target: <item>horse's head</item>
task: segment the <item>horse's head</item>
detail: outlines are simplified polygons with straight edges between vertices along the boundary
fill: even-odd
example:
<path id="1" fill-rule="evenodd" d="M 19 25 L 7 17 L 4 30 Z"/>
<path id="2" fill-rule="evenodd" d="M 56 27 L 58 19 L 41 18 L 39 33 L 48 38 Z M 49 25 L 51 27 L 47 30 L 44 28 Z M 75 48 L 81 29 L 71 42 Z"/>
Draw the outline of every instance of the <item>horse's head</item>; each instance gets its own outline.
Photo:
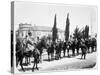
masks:
<path id="1" fill-rule="evenodd" d="M 42 47 L 47 49 L 47 43 L 44 39 L 43 41 L 42 39 L 41 44 Z"/>

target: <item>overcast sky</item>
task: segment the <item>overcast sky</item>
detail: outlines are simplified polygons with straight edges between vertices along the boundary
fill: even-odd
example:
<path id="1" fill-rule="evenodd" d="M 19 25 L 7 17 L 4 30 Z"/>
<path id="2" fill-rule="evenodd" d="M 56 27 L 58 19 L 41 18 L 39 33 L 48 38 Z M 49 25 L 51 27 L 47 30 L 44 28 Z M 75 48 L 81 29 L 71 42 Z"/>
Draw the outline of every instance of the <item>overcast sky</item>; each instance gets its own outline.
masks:
<path id="1" fill-rule="evenodd" d="M 41 3 L 25 2 L 15 2 L 15 18 L 14 16 L 15 20 L 14 22 L 15 26 L 16 31 L 17 30 L 20 23 L 29 23 L 33 25 L 34 27 L 34 24 L 38 26 L 44 26 L 53 27 L 54 23 L 54 16 L 56 13 L 57 23 L 57 27 L 61 29 L 65 30 L 66 23 L 67 13 L 69 13 L 70 25 L 70 33 L 72 33 L 76 27 L 77 25 L 80 29 L 82 28 L 86 26 L 84 25 L 89 25 L 90 29 L 90 34 L 91 32 L 91 24 L 92 26 L 92 33 L 96 33 L 97 31 L 97 20 L 96 16 L 97 16 L 96 12 L 96 8 L 92 6 L 92 7 L 85 6 L 73 5 L 53 4 Z"/>

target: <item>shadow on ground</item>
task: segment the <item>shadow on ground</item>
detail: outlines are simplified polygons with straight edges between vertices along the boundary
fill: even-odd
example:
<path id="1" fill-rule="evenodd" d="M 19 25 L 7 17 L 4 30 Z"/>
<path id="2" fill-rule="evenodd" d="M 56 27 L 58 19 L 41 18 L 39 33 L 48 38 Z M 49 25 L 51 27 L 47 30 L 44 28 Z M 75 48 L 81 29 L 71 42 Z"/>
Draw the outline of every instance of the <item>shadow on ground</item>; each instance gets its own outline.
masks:
<path id="1" fill-rule="evenodd" d="M 24 72 L 28 71 L 32 71 L 32 67 L 28 67 L 23 69 L 26 71 Z M 23 71 L 21 68 L 17 70 L 22 71 Z M 38 69 L 41 69 L 41 67 L 38 67 Z M 37 70 L 35 67 L 34 70 Z"/>
<path id="2" fill-rule="evenodd" d="M 96 65 L 96 63 L 93 64 L 82 68 L 82 69 L 91 68 L 95 67 Z"/>

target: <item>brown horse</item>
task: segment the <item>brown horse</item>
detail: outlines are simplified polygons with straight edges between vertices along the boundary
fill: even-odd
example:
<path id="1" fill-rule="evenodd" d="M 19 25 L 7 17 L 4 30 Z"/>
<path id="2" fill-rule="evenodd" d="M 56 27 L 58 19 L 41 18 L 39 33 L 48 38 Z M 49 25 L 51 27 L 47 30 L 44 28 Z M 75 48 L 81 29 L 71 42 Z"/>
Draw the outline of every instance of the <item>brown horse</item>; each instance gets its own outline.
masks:
<path id="1" fill-rule="evenodd" d="M 40 60 L 40 53 L 38 49 L 36 47 L 33 52 L 34 62 L 34 64 L 32 70 L 33 72 L 36 65 L 36 67 L 37 71 L 38 69 L 38 64 Z"/>
<path id="2" fill-rule="evenodd" d="M 24 72 L 25 71 L 23 67 L 23 60 L 25 57 L 29 57 L 33 56 L 34 60 L 34 65 L 36 65 L 36 67 L 38 70 L 37 66 L 38 62 L 36 61 L 40 59 L 39 58 L 40 54 L 38 50 L 34 49 L 33 51 L 28 51 L 26 52 L 25 50 L 26 48 L 23 42 L 21 41 L 17 41 L 16 46 L 16 65 L 17 67 L 19 62 L 21 67 L 21 68 Z M 34 68 L 34 66 L 32 69 L 33 72 Z"/>

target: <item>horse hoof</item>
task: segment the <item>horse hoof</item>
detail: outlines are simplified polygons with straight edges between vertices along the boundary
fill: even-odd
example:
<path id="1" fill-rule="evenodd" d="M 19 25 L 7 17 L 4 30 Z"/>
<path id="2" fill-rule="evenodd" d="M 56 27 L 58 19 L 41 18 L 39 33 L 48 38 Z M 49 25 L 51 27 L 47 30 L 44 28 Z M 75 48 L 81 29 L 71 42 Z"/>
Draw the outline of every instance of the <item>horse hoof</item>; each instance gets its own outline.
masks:
<path id="1" fill-rule="evenodd" d="M 40 70 L 38 68 L 35 69 Z"/>
<path id="2" fill-rule="evenodd" d="M 32 72 L 34 72 L 34 69 L 32 69 Z"/>
<path id="3" fill-rule="evenodd" d="M 25 70 L 22 71 L 25 72 Z"/>

